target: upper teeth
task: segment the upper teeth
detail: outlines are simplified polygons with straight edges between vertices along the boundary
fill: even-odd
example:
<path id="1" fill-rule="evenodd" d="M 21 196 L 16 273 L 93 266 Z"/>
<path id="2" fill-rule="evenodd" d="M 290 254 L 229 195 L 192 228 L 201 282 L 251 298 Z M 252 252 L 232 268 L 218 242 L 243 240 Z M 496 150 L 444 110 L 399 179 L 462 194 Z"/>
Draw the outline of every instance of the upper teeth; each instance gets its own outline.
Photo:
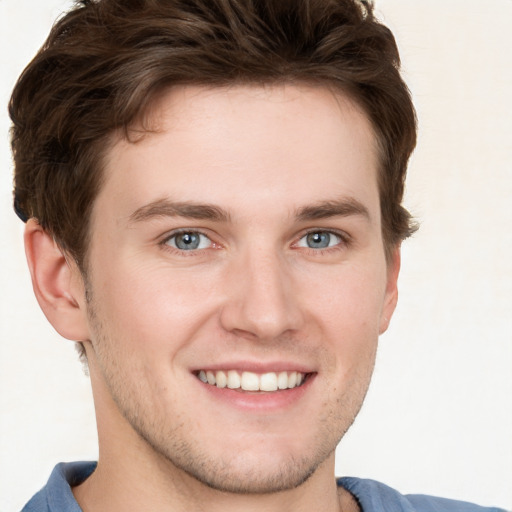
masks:
<path id="1" fill-rule="evenodd" d="M 305 374 L 296 371 L 288 372 L 284 371 L 279 373 L 271 372 L 261 374 L 245 371 L 241 373 L 235 370 L 223 371 L 207 371 L 201 370 L 198 375 L 199 379 L 203 382 L 220 388 L 241 389 L 247 391 L 273 391 L 293 388 L 301 385 L 304 380 Z"/>

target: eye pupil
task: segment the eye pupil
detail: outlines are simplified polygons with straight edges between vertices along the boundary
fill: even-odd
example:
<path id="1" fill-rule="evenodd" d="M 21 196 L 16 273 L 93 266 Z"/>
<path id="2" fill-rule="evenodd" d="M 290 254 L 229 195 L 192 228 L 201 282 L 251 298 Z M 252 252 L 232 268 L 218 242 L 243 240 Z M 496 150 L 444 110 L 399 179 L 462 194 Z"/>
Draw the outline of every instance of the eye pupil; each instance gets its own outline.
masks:
<path id="1" fill-rule="evenodd" d="M 317 232 L 311 233 L 307 236 L 307 243 L 310 248 L 325 248 L 329 246 L 330 242 L 330 234 L 326 232 Z"/>
<path id="2" fill-rule="evenodd" d="M 177 248 L 184 250 L 189 250 L 198 248 L 200 241 L 200 236 L 195 233 L 183 233 L 176 235 L 175 242 Z"/>

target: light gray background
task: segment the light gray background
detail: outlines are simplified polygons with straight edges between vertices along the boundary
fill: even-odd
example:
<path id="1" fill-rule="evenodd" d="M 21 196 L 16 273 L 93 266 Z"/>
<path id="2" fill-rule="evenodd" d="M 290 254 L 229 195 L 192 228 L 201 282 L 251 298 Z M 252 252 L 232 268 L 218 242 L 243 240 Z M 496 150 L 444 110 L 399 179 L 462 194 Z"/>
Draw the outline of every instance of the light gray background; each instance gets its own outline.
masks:
<path id="1" fill-rule="evenodd" d="M 411 162 L 406 204 L 423 223 L 420 232 L 404 246 L 399 305 L 390 329 L 382 338 L 375 377 L 363 411 L 337 451 L 337 473 L 378 479 L 405 492 L 429 493 L 512 508 L 512 134 L 512 30 L 512 0 L 377 0 L 378 15 L 394 30 L 401 50 L 405 74 L 413 93 L 420 120 L 419 146 Z M 8 141 L 8 120 L 4 110 L 16 78 L 45 38 L 54 18 L 71 3 L 63 0 L 0 0 L 0 226 L 1 232 L 0 277 L 0 512 L 16 511 L 45 482 L 55 462 L 95 458 L 97 450 L 91 393 L 72 346 L 54 333 L 39 310 L 31 290 L 22 247 L 22 226 L 11 211 L 11 163 Z"/>

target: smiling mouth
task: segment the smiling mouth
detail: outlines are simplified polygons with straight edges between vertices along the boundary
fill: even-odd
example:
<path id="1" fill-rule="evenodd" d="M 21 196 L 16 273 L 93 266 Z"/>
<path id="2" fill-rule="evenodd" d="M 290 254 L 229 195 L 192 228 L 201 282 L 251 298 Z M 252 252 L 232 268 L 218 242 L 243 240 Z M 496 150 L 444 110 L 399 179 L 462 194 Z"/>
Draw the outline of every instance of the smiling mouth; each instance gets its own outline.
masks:
<path id="1" fill-rule="evenodd" d="M 298 387 L 304 384 L 310 374 L 303 373 L 295 371 L 270 372 L 259 374 L 247 371 L 239 372 L 236 370 L 223 370 L 219 371 L 201 370 L 196 373 L 197 378 L 206 384 L 218 387 L 244 391 L 262 391 L 266 392 L 281 391 Z"/>

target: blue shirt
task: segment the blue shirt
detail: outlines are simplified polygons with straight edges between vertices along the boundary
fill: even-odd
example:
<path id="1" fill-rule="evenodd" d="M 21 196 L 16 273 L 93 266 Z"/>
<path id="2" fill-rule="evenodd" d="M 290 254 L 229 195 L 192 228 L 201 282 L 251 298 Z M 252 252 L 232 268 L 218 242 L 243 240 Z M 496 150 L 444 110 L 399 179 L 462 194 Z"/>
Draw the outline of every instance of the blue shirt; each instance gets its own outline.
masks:
<path id="1" fill-rule="evenodd" d="M 346 477 L 337 479 L 338 485 L 342 486 L 354 495 L 358 501 L 363 512 L 506 512 L 502 509 L 482 507 L 464 502 L 422 495 L 403 495 L 383 484 L 373 480 Z M 92 474 L 96 467 L 96 462 L 75 462 L 71 463 L 60 463 L 54 469 L 46 486 L 37 493 L 27 504 L 21 512 L 82 512 L 73 495 L 71 488 L 81 483 Z"/>

